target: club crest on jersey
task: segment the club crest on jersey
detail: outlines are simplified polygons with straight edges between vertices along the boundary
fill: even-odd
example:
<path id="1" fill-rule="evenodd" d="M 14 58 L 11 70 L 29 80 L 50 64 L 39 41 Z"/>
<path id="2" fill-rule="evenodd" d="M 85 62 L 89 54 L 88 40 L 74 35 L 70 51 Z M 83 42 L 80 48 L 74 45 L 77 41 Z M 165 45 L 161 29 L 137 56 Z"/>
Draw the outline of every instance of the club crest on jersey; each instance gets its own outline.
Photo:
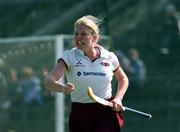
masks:
<path id="1" fill-rule="evenodd" d="M 109 66 L 110 66 L 110 64 L 106 62 L 101 62 L 100 64 L 106 67 Z"/>

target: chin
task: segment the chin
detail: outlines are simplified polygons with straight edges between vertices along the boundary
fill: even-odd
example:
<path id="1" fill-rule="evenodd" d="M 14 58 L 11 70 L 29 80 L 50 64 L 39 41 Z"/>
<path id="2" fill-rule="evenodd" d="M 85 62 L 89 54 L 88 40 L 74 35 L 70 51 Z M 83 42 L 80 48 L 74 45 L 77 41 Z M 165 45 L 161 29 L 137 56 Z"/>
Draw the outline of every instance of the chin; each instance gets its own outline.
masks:
<path id="1" fill-rule="evenodd" d="M 76 45 L 77 48 L 79 49 L 83 49 L 82 46 L 80 46 Z"/>

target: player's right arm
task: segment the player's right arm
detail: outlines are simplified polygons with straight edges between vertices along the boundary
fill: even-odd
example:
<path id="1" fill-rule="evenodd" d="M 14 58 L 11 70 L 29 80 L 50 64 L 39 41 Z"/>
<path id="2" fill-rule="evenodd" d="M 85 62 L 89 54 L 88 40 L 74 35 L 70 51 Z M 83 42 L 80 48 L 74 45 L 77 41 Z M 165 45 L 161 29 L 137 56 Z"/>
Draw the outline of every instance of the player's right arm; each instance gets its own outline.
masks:
<path id="1" fill-rule="evenodd" d="M 62 92 L 66 94 L 71 93 L 74 89 L 74 85 L 70 83 L 64 84 L 59 82 L 58 80 L 64 75 L 66 70 L 66 66 L 64 62 L 61 59 L 56 65 L 47 76 L 44 81 L 45 87 L 49 90 L 55 92 Z"/>

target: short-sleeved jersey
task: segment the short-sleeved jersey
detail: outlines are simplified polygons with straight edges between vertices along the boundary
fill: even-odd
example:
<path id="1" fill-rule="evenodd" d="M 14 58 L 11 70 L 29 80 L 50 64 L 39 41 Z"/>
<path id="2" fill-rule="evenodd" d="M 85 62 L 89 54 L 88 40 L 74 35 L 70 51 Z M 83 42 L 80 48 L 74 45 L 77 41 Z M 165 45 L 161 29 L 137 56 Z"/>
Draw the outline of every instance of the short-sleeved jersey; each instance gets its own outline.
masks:
<path id="1" fill-rule="evenodd" d="M 65 51 L 63 55 L 60 59 L 64 62 L 67 67 L 66 74 L 67 81 L 75 85 L 75 89 L 71 94 L 71 98 L 73 102 L 77 102 L 84 103 L 93 102 L 89 97 L 87 94 L 87 89 L 90 85 L 91 86 L 95 94 L 100 97 L 106 99 L 110 98 L 112 95 L 112 88 L 111 83 L 114 73 L 118 68 L 119 66 L 119 62 L 116 55 L 112 52 L 110 52 L 102 47 L 103 46 L 98 46 L 98 47 L 100 51 L 100 56 L 99 58 L 92 61 L 86 56 L 85 56 L 83 51 L 75 47 L 70 50 Z"/>

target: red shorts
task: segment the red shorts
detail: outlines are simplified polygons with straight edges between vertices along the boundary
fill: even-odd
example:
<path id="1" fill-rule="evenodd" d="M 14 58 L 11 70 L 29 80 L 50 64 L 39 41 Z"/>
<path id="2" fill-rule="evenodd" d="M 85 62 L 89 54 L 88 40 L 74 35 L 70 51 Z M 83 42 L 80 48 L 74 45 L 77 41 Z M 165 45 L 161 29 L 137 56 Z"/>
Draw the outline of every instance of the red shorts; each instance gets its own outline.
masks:
<path id="1" fill-rule="evenodd" d="M 114 111 L 109 107 L 103 106 L 97 103 L 72 103 L 72 108 L 70 116 L 69 123 L 70 132 L 120 132 L 121 130 L 122 125 L 123 127 L 124 121 L 122 116 L 122 112 L 118 112 L 118 113 Z"/>

